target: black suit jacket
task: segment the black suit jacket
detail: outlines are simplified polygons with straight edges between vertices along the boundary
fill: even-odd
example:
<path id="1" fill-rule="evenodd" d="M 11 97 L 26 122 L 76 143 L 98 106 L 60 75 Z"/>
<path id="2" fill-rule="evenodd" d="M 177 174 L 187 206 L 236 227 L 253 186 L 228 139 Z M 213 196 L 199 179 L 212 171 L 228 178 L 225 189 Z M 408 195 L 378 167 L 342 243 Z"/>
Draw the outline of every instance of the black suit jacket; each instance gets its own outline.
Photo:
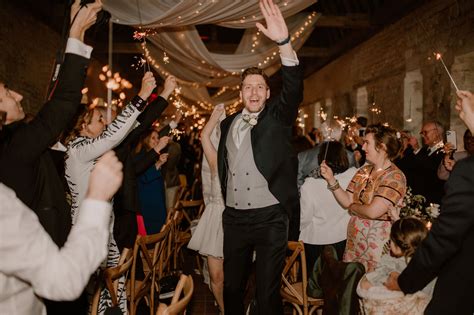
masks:
<path id="1" fill-rule="evenodd" d="M 303 98 L 303 83 L 301 67 L 297 66 L 291 67 L 281 66 L 283 86 L 280 95 L 270 99 L 263 110 L 259 115 L 257 124 L 251 130 L 251 140 L 255 163 L 258 169 L 267 181 L 271 192 L 287 212 L 290 219 L 290 230 L 289 235 L 290 239 L 297 239 L 299 232 L 299 219 L 300 211 L 298 191 L 296 185 L 298 162 L 297 157 L 291 144 L 292 128 L 298 113 L 298 107 Z M 221 136 L 218 151 L 218 169 L 223 197 L 226 198 L 226 188 L 228 172 L 226 140 L 231 125 L 238 113 L 228 117 L 221 122 Z"/>
<path id="2" fill-rule="evenodd" d="M 143 134 L 150 129 L 153 123 L 162 113 L 168 105 L 167 101 L 159 95 L 154 101 L 147 105 L 146 109 L 138 116 L 137 121 L 141 124 L 133 129 L 130 133 L 114 150 L 118 158 L 123 164 L 123 181 L 122 185 L 115 195 L 113 207 L 115 215 L 114 233 L 114 237 L 120 250 L 125 247 L 132 248 L 136 237 L 138 229 L 136 223 L 136 213 L 140 207 L 138 199 L 137 176 L 144 172 L 148 168 L 155 163 L 159 156 L 154 150 L 148 151 L 141 160 L 136 160 L 134 153 L 133 155 L 134 148 Z"/>
<path id="3" fill-rule="evenodd" d="M 446 195 L 442 201 L 440 215 L 435 221 L 428 236 L 417 250 L 407 267 L 400 275 L 398 281 L 401 288 L 405 293 L 413 293 L 427 285 L 433 278 L 438 277 L 432 300 L 426 310 L 426 314 L 473 314 L 474 308 L 473 288 L 474 284 L 474 270 L 473 266 L 474 258 L 474 157 L 469 157 L 457 163 L 446 185 Z"/>
<path id="4" fill-rule="evenodd" d="M 0 138 L 0 181 L 14 190 L 19 199 L 36 213 L 42 225 L 57 245 L 62 246 L 66 240 L 70 230 L 71 222 L 70 208 L 66 201 L 64 187 L 49 152 L 48 148 L 56 142 L 60 134 L 73 120 L 81 106 L 81 90 L 83 86 L 89 60 L 83 57 L 68 53 L 62 66 L 55 91 L 51 99 L 41 109 L 33 120 L 28 125 L 22 121 L 4 126 Z"/>
<path id="5" fill-rule="evenodd" d="M 430 155 L 428 155 L 428 147 L 424 146 L 417 154 L 414 154 L 412 148 L 408 149 L 403 158 L 396 163 L 405 174 L 407 180 L 407 184 L 411 187 L 414 194 L 420 194 L 426 197 L 428 203 L 435 203 L 440 204 L 442 198 L 444 194 L 444 187 L 445 181 L 439 179 L 437 175 L 437 171 L 440 164 L 444 157 L 444 154 L 441 147 Z"/>

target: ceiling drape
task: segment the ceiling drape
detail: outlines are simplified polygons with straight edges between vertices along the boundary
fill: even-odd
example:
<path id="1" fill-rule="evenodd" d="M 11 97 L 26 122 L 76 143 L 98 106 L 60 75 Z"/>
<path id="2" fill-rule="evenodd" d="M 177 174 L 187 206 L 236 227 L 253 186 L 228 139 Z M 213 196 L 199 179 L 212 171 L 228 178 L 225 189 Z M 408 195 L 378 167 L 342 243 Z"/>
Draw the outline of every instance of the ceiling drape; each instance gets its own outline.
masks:
<path id="1" fill-rule="evenodd" d="M 131 25 L 154 30 L 146 38 L 146 45 L 141 45 L 150 64 L 164 77 L 171 74 L 177 77 L 182 89 L 177 97 L 180 106 L 192 103 L 207 111 L 212 109 L 213 105 L 223 103 L 235 109 L 239 102 L 238 86 L 240 82 L 240 74 L 243 69 L 253 66 L 261 67 L 270 76 L 280 68 L 280 59 L 278 55 L 278 46 L 257 30 L 254 23 L 263 21 L 257 1 L 199 0 L 178 1 L 172 0 L 104 0 L 104 9 L 110 12 L 115 23 Z M 300 49 L 313 30 L 318 16 L 314 13 L 297 13 L 315 2 L 314 0 L 289 0 L 287 1 L 275 1 L 286 18 L 294 49 Z M 198 24 L 215 24 L 226 27 L 246 29 L 234 54 L 223 54 L 213 53 L 208 50 L 195 27 Z M 217 93 L 209 95 L 207 87 L 219 88 Z M 164 61 L 164 52 L 169 58 L 169 62 Z"/>

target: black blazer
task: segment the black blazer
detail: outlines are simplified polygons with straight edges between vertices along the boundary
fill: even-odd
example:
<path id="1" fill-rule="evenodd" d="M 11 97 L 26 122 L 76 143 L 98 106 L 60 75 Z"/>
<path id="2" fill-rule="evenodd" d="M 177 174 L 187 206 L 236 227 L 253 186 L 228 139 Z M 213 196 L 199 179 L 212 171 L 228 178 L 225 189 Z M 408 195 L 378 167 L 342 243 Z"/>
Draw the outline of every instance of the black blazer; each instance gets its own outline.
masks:
<path id="1" fill-rule="evenodd" d="M 21 121 L 4 126 L 0 138 L 0 181 L 14 190 L 19 199 L 29 207 L 38 215 L 39 221 L 58 246 L 62 246 L 66 240 L 70 230 L 71 222 L 70 207 L 66 201 L 64 187 L 48 148 L 56 142 L 61 132 L 66 129 L 76 116 L 78 111 L 81 107 L 81 90 L 84 83 L 89 60 L 83 57 L 68 53 L 62 66 L 53 96 L 41 109 L 33 120 L 28 124 Z"/>
<path id="2" fill-rule="evenodd" d="M 287 212 L 290 219 L 290 238 L 293 239 L 298 236 L 300 211 L 298 191 L 296 183 L 297 177 L 298 160 L 291 144 L 292 127 L 297 117 L 299 105 L 303 98 L 303 83 L 301 66 L 281 67 L 283 83 L 281 94 L 270 99 L 259 116 L 257 124 L 251 130 L 251 139 L 254 158 L 257 168 L 267 181 L 271 192 Z M 226 198 L 226 189 L 228 170 L 226 140 L 231 125 L 238 113 L 228 117 L 221 122 L 221 136 L 218 149 L 218 169 L 223 197 Z"/>
<path id="3" fill-rule="evenodd" d="M 401 274 L 398 280 L 400 288 L 406 293 L 413 293 L 427 285 L 433 278 L 438 277 L 434 292 L 433 297 L 425 312 L 427 314 L 473 314 L 474 308 L 473 288 L 474 284 L 474 270 L 473 266 L 474 258 L 474 157 L 469 157 L 458 162 L 452 172 L 446 185 L 446 194 L 442 201 L 440 215 L 435 221 L 428 236 L 417 250 L 407 267 Z"/>

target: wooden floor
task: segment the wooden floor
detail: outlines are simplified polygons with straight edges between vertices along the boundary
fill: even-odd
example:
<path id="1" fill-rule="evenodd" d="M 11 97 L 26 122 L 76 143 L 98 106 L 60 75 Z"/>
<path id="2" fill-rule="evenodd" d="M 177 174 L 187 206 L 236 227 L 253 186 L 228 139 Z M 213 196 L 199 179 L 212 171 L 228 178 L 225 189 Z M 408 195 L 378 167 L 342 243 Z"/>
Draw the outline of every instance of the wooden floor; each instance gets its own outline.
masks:
<path id="1" fill-rule="evenodd" d="M 193 278 L 195 288 L 194 292 L 193 297 L 188 307 L 186 314 L 191 315 L 218 315 L 219 313 L 218 307 L 215 305 L 215 301 L 213 296 L 210 290 L 208 285 L 204 283 L 203 276 L 196 273 L 195 258 L 189 255 L 190 253 L 185 250 L 185 257 L 184 272 L 187 274 L 191 274 Z M 293 314 L 292 309 L 290 305 L 285 305 L 285 314 Z"/>

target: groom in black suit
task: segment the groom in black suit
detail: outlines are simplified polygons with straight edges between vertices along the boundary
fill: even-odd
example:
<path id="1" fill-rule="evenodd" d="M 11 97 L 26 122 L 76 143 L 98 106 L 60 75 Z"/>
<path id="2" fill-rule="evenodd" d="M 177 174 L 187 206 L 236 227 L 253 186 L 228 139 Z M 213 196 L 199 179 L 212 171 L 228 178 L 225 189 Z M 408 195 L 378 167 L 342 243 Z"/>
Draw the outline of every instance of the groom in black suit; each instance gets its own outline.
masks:
<path id="1" fill-rule="evenodd" d="M 446 185 L 446 194 L 442 201 L 439 217 L 435 220 L 427 237 L 419 247 L 405 270 L 399 276 L 396 272 L 391 274 L 386 284 L 389 289 L 396 290 L 402 290 L 405 294 L 413 293 L 423 288 L 434 278 L 438 276 L 431 301 L 425 310 L 425 314 L 474 314 L 473 288 L 474 284 L 474 269 L 472 265 L 474 261 L 474 157 L 471 156 L 456 163 Z M 460 111 L 460 117 L 466 124 L 470 131 L 474 133 L 474 97 L 470 92 L 457 91 L 459 99 L 456 108 Z"/>
<path id="2" fill-rule="evenodd" d="M 219 176 L 226 205 L 223 215 L 224 239 L 224 302 L 226 315 L 244 314 L 243 296 L 254 250 L 256 251 L 257 305 L 259 314 L 283 314 L 282 300 L 279 293 L 281 276 L 287 245 L 289 221 L 296 223 L 290 230 L 294 239 L 298 236 L 299 220 L 299 201 L 296 183 L 297 171 L 297 157 L 291 146 L 291 128 L 297 116 L 298 108 L 303 96 L 303 82 L 298 60 L 291 45 L 287 27 L 278 7 L 269 0 L 262 0 L 259 5 L 266 21 L 267 29 L 257 22 L 257 27 L 269 38 L 279 45 L 282 67 L 283 85 L 281 94 L 267 102 L 270 96 L 267 77 L 261 69 L 249 68 L 242 73 L 241 91 L 240 95 L 245 107 L 243 111 L 230 116 L 221 123 L 221 136 L 218 151 L 218 164 Z"/>

